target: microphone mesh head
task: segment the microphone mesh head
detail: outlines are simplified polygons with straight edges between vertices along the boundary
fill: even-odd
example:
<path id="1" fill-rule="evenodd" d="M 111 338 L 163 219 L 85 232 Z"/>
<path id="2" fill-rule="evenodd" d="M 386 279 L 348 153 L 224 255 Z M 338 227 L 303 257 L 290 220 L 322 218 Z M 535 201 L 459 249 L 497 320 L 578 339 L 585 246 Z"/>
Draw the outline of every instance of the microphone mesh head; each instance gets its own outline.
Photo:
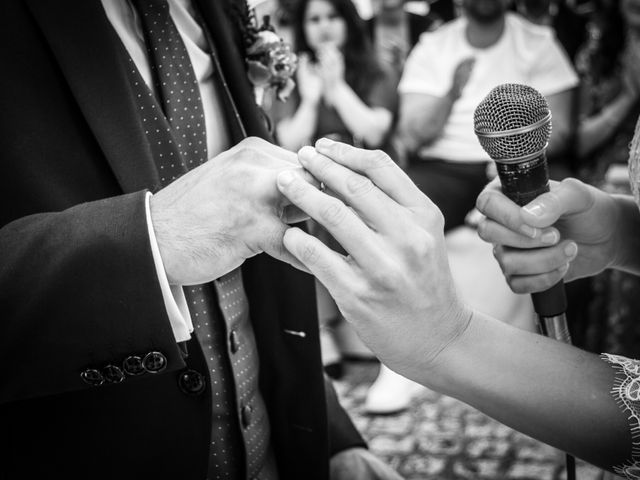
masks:
<path id="1" fill-rule="evenodd" d="M 547 145 L 551 131 L 550 112 L 547 101 L 538 91 L 531 87 L 519 84 L 504 84 L 493 88 L 477 107 L 474 114 L 474 127 L 482 148 L 495 160 L 506 159 L 512 159 L 530 155 L 543 150 Z M 525 132 L 517 133 L 508 131 L 524 128 Z M 538 123 L 535 128 L 526 129 Z"/>

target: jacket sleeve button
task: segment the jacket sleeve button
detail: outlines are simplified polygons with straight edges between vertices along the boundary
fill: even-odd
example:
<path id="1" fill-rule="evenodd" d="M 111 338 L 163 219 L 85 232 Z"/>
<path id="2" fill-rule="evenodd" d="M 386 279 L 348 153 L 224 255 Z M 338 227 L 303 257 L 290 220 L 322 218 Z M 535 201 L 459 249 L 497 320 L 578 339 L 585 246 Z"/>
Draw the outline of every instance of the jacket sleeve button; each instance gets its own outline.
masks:
<path id="1" fill-rule="evenodd" d="M 118 367 L 114 365 L 108 365 L 103 368 L 103 375 L 106 381 L 110 383 L 119 383 L 124 380 L 125 376 L 122 370 Z"/>
<path id="2" fill-rule="evenodd" d="M 204 376 L 196 370 L 189 369 L 180 373 L 178 377 L 178 384 L 181 391 L 186 394 L 192 396 L 196 396 L 202 394 L 206 388 L 206 384 Z"/>
<path id="3" fill-rule="evenodd" d="M 133 355 L 126 358 L 123 362 L 123 369 L 126 374 L 132 376 L 136 376 L 141 374 L 145 372 L 145 368 L 143 366 L 141 356 Z"/>
<path id="4" fill-rule="evenodd" d="M 104 376 L 99 370 L 95 369 L 85 369 L 80 375 L 83 381 L 89 385 L 94 386 L 101 386 L 104 382 Z"/>
<path id="5" fill-rule="evenodd" d="M 156 373 L 160 372 L 165 369 L 167 364 L 167 359 L 161 352 L 153 351 L 146 354 L 142 362 L 144 370 L 150 373 Z"/>

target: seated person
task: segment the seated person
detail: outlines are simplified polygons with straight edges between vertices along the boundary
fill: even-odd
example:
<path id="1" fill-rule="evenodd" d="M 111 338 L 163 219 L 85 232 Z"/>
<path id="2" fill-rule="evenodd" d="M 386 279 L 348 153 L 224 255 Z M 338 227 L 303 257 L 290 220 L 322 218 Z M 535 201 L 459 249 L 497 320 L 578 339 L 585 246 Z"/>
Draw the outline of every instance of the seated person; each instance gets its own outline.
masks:
<path id="1" fill-rule="evenodd" d="M 327 136 L 351 144 L 373 148 L 390 148 L 389 139 L 397 104 L 396 81 L 393 74 L 383 68 L 376 58 L 364 25 L 351 0 L 305 0 L 298 3 L 293 25 L 296 48 L 299 55 L 299 62 L 296 81 L 297 87 L 287 104 L 275 104 L 273 113 L 276 124 L 276 135 L 279 145 L 294 151 L 305 145 L 310 145 L 320 137 Z"/>
<path id="2" fill-rule="evenodd" d="M 466 215 L 473 207 L 477 196 L 486 184 L 489 158 L 479 145 L 473 129 L 473 111 L 492 88 L 502 83 L 525 83 L 535 88 L 547 97 L 553 117 L 553 131 L 547 153 L 550 158 L 566 149 L 570 135 L 570 117 L 573 88 L 577 86 L 578 79 L 568 58 L 556 40 L 551 27 L 534 25 L 509 10 L 509 0 L 462 0 L 463 16 L 445 24 L 437 30 L 423 35 L 407 60 L 400 84 L 399 136 L 410 155 L 408 174 L 423 192 L 429 196 L 443 213 L 447 230 L 463 224 Z"/>

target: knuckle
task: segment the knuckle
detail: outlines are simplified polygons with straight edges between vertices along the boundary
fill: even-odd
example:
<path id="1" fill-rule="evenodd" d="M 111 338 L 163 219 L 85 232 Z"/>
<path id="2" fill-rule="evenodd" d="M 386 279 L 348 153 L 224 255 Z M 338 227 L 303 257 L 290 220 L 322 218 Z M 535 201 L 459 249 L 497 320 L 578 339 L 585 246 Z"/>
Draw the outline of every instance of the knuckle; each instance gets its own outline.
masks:
<path id="1" fill-rule="evenodd" d="M 334 142 L 327 148 L 330 154 L 335 157 L 341 157 L 347 155 L 351 152 L 351 146 L 340 142 Z"/>
<path id="2" fill-rule="evenodd" d="M 431 263 L 434 259 L 434 253 L 437 249 L 432 241 L 423 238 L 419 241 L 413 243 L 405 258 L 410 266 L 414 266 L 423 265 L 427 263 Z"/>
<path id="3" fill-rule="evenodd" d="M 311 265 L 317 265 L 319 258 L 319 254 L 318 250 L 314 244 L 307 242 L 302 247 L 300 253 L 300 259 L 304 264 Z"/>
<path id="4" fill-rule="evenodd" d="M 540 276 L 533 281 L 529 288 L 522 293 L 540 292 L 545 290 L 549 288 L 560 279 L 558 275 L 557 280 L 554 280 L 555 276 L 550 274 L 546 275 Z"/>
<path id="5" fill-rule="evenodd" d="M 240 143 L 244 147 L 255 148 L 260 146 L 267 142 L 266 141 L 258 137 L 254 136 L 249 136 L 242 140 Z"/>
<path id="6" fill-rule="evenodd" d="M 283 191 L 285 195 L 291 202 L 295 203 L 301 201 L 304 197 L 307 192 L 305 182 L 298 181 L 294 180 L 294 181 L 287 185 Z M 284 214 L 285 213 L 286 205 L 283 203 L 278 207 L 281 208 L 281 213 Z"/>
<path id="7" fill-rule="evenodd" d="M 563 251 L 558 247 L 553 249 L 553 254 L 544 260 L 544 266 L 547 271 L 551 271 L 561 267 L 566 263 L 567 259 Z"/>
<path id="8" fill-rule="evenodd" d="M 296 179 L 289 184 L 287 193 L 290 197 L 298 199 L 304 196 L 308 189 L 308 185 L 306 182 Z"/>
<path id="9" fill-rule="evenodd" d="M 481 192 L 479 196 L 477 197 L 476 202 L 476 208 L 483 213 L 487 212 L 487 207 L 490 201 L 491 194 L 486 190 L 482 192 Z"/>
<path id="10" fill-rule="evenodd" d="M 512 277 L 506 277 L 507 282 L 512 291 L 517 294 L 525 294 L 530 292 L 531 290 L 527 288 L 525 284 L 521 281 Z"/>
<path id="11" fill-rule="evenodd" d="M 323 221 L 328 225 L 332 226 L 336 226 L 340 224 L 344 219 L 346 214 L 346 208 L 342 202 L 338 201 L 333 201 L 324 206 L 320 211 L 320 216 Z"/>
<path id="12" fill-rule="evenodd" d="M 265 241 L 269 248 L 277 253 L 281 257 L 287 253 L 287 248 L 284 246 L 283 239 L 284 232 L 281 228 L 277 227 L 271 229 L 266 232 L 265 237 Z"/>
<path id="13" fill-rule="evenodd" d="M 571 177 L 560 181 L 560 189 L 568 191 L 571 196 L 580 199 L 585 208 L 591 208 L 595 202 L 595 198 L 593 194 L 593 189 L 580 180 Z"/>
<path id="14" fill-rule="evenodd" d="M 395 264 L 382 260 L 380 267 L 368 273 L 370 283 L 376 286 L 375 288 L 370 290 L 371 293 L 383 291 L 384 292 L 388 292 L 396 290 L 402 284 L 403 276 Z"/>
<path id="15" fill-rule="evenodd" d="M 516 274 L 517 273 L 517 269 L 512 263 L 507 260 L 506 260 L 498 253 L 496 258 L 504 275 L 508 277 L 510 277 Z"/>
<path id="16" fill-rule="evenodd" d="M 350 174 L 346 181 L 347 191 L 352 195 L 357 195 L 355 196 L 363 195 L 368 193 L 372 190 L 374 186 L 373 182 L 369 179 L 365 177 L 355 174 Z"/>
<path id="17" fill-rule="evenodd" d="M 316 166 L 318 173 L 321 178 L 326 178 L 331 175 L 332 170 L 334 170 L 335 165 L 333 161 L 323 156 L 319 155 L 316 160 Z"/>
<path id="18" fill-rule="evenodd" d="M 366 160 L 366 167 L 372 169 L 382 168 L 390 166 L 393 162 L 389 156 L 383 151 L 378 149 L 371 151 Z"/>
<path id="19" fill-rule="evenodd" d="M 506 267 L 503 254 L 500 249 L 501 248 L 495 247 L 493 250 L 493 255 L 497 262 L 501 270 L 505 276 L 506 276 L 510 275 L 510 271 L 508 271 L 507 267 Z"/>
<path id="20" fill-rule="evenodd" d="M 441 210 L 437 208 L 431 208 L 427 210 L 426 217 L 429 226 L 429 230 L 434 231 L 443 231 L 445 227 L 445 218 Z"/>
<path id="21" fill-rule="evenodd" d="M 560 182 L 561 186 L 572 189 L 576 188 L 580 188 L 583 184 L 582 182 L 577 179 L 572 177 L 569 177 L 564 179 Z"/>
<path id="22" fill-rule="evenodd" d="M 235 153 L 234 159 L 243 160 L 245 163 L 250 162 L 248 165 L 254 165 L 256 157 L 261 154 L 245 139 L 243 142 L 234 147 Z"/>

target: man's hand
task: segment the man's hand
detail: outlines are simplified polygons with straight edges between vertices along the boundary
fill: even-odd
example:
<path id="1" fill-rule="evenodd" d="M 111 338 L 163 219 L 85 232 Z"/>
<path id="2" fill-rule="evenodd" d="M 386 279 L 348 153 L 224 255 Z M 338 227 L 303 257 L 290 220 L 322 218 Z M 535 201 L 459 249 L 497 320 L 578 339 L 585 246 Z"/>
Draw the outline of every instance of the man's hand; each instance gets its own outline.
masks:
<path id="1" fill-rule="evenodd" d="M 354 326 L 363 340 L 391 368 L 416 381 L 425 381 L 426 368 L 467 326 L 471 314 L 456 296 L 445 250 L 442 214 L 395 163 L 381 151 L 367 151 L 324 139 L 316 143 L 316 150 L 305 146 L 299 153 L 299 161 L 314 177 L 329 187 L 340 199 L 331 197 L 313 187 L 291 170 L 278 175 L 278 186 L 284 195 L 328 230 L 349 254 L 345 257 L 330 249 L 317 239 L 296 228 L 289 229 L 284 236 L 285 247 L 321 281 L 335 300 L 341 312 Z"/>
<path id="2" fill-rule="evenodd" d="M 402 480 L 402 477 L 389 466 L 367 450 L 363 448 L 352 448 L 340 452 L 334 455 L 330 461 L 330 480 Z"/>
<path id="3" fill-rule="evenodd" d="M 452 80 L 452 85 L 450 89 L 450 95 L 454 100 L 460 97 L 463 89 L 467 85 L 475 64 L 475 58 L 471 57 L 461 61 L 455 68 Z"/>
<path id="4" fill-rule="evenodd" d="M 531 293 L 545 290 L 564 278 L 567 281 L 595 274 L 613 265 L 616 260 L 617 246 L 615 237 L 619 216 L 614 199 L 606 193 L 574 179 L 567 179 L 560 183 L 551 181 L 551 191 L 542 195 L 526 206 L 521 208 L 501 193 L 499 180 L 496 179 L 488 185 L 478 198 L 476 206 L 487 218 L 479 223 L 478 230 L 480 237 L 486 241 L 495 244 L 494 253 L 512 290 L 517 293 Z"/>
<path id="5" fill-rule="evenodd" d="M 184 285 L 203 283 L 218 278 L 242 264 L 245 259 L 262 252 L 298 266 L 297 261 L 282 247 L 282 238 L 289 222 L 300 221 L 305 217 L 290 207 L 288 200 L 276 189 L 276 176 L 283 170 L 296 169 L 303 174 L 294 154 L 257 138 L 247 138 L 234 147 L 192 170 L 155 194 L 150 203 L 152 221 L 167 276 L 171 284 Z"/>

